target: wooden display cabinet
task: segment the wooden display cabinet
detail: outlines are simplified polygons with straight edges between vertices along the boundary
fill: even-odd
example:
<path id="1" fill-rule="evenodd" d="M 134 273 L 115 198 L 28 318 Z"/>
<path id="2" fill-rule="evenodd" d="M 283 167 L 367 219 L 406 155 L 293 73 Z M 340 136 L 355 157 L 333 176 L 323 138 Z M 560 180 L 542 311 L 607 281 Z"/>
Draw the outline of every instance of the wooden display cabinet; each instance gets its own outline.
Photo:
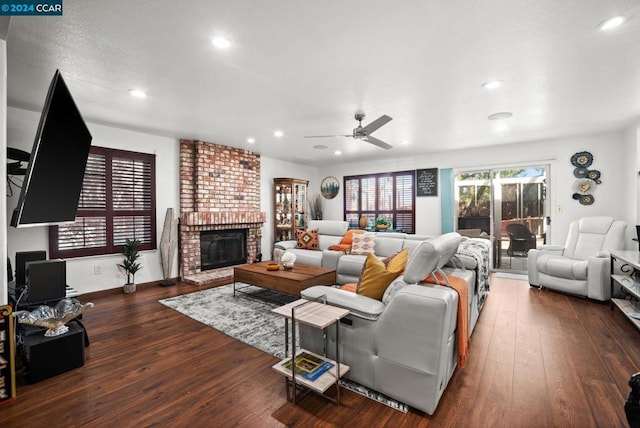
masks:
<path id="1" fill-rule="evenodd" d="M 306 229 L 307 220 L 306 215 L 308 181 L 292 178 L 274 178 L 274 233 L 276 241 L 291 240 L 296 239 L 297 231 Z"/>

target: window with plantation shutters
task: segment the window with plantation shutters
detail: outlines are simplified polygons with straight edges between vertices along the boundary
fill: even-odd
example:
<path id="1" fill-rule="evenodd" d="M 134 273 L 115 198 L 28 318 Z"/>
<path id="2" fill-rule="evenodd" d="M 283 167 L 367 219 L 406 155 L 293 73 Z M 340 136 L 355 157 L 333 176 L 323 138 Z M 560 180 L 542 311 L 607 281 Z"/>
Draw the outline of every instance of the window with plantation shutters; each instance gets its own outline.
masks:
<path id="1" fill-rule="evenodd" d="M 391 173 L 350 176 L 344 178 L 345 200 L 344 218 L 349 222 L 350 227 L 359 227 L 359 221 L 362 216 L 366 217 L 369 225 L 374 225 L 376 219 L 381 217 L 389 220 L 394 230 L 415 234 L 415 171 L 404 171 Z"/>
<path id="2" fill-rule="evenodd" d="M 92 255 L 119 253 L 126 239 L 135 239 L 141 242 L 140 249 L 156 249 L 155 200 L 155 155 L 96 147 L 92 147 L 87 164 L 75 222 L 71 224 L 50 227 L 50 254 L 52 258 L 68 258 Z"/>

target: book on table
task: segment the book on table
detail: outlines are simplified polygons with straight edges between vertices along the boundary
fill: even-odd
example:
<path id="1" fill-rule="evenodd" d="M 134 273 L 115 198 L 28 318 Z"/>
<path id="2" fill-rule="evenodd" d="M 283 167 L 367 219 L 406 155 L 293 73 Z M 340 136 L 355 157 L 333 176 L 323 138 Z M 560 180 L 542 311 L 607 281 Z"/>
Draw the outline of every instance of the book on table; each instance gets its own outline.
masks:
<path id="1" fill-rule="evenodd" d="M 315 380 L 325 372 L 333 367 L 333 363 L 306 352 L 301 352 L 295 357 L 296 365 L 296 373 L 311 381 Z M 291 358 L 281 365 L 285 368 L 291 371 Z"/>

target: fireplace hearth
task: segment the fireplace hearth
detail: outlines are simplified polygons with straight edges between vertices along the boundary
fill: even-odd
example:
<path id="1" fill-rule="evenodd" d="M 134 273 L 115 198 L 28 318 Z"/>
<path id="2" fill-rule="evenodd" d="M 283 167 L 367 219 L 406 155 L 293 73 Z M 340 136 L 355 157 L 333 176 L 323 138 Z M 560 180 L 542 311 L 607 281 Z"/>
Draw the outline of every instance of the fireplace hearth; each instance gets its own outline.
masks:
<path id="1" fill-rule="evenodd" d="M 241 264 L 247 263 L 247 229 L 233 229 L 229 230 L 213 230 L 200 232 L 200 247 L 201 265 L 200 270 L 203 271 Z"/>

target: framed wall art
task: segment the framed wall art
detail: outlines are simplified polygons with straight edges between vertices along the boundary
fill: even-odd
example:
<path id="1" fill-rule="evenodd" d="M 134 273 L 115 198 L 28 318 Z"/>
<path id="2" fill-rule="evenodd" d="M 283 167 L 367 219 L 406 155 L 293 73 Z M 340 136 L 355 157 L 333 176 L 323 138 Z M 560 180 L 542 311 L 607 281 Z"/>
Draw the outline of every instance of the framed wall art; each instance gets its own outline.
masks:
<path id="1" fill-rule="evenodd" d="M 320 188 L 322 196 L 327 199 L 333 199 L 339 192 L 340 187 L 339 182 L 335 177 L 325 177 L 322 181 Z"/>

